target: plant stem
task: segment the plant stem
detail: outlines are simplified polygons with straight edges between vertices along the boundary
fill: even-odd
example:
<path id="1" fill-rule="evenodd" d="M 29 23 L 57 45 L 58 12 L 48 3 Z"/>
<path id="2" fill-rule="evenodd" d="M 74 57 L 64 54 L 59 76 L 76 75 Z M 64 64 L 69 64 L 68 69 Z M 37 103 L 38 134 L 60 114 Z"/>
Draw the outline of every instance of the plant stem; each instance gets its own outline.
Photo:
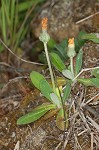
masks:
<path id="1" fill-rule="evenodd" d="M 56 91 L 55 88 L 55 83 L 53 74 L 50 61 L 47 48 L 47 43 L 44 43 L 44 48 L 45 52 L 48 65 L 50 73 L 52 84 L 54 93 Z"/>
<path id="2" fill-rule="evenodd" d="M 73 63 L 73 57 L 70 57 L 70 61 L 71 71 L 73 75 L 74 76 Z"/>

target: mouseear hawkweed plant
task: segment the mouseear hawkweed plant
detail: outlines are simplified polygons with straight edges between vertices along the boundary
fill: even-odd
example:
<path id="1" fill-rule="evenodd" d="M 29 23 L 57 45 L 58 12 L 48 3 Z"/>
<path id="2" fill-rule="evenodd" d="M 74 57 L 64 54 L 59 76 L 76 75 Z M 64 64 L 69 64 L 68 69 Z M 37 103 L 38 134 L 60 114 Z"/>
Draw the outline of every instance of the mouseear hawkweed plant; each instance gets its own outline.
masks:
<path id="1" fill-rule="evenodd" d="M 35 121 L 41 117 L 45 114 L 50 110 L 52 109 L 56 109 L 57 110 L 56 123 L 57 127 L 62 130 L 65 130 L 68 125 L 67 119 L 68 121 L 68 119 L 66 111 L 66 106 L 65 108 L 66 102 L 71 95 L 71 90 L 75 83 L 79 82 L 87 86 L 95 86 L 99 88 L 99 67 L 90 68 L 82 69 L 81 71 L 83 59 L 83 50 L 80 48 L 79 52 L 77 54 L 75 50 L 75 45 L 74 38 L 69 39 L 68 42 L 68 48 L 66 52 L 68 57 L 70 61 L 70 65 L 66 66 L 65 64 L 58 54 L 54 52 L 49 53 L 47 47 L 48 42 L 50 39 L 50 37 L 47 31 L 47 18 L 43 18 L 42 21 L 42 31 L 39 38 L 43 43 L 48 66 L 49 68 L 50 75 L 52 84 L 49 84 L 49 83 L 42 74 L 39 73 L 35 71 L 32 71 L 30 74 L 30 78 L 33 84 L 36 88 L 40 90 L 44 97 L 46 97 L 49 102 L 50 103 L 45 103 L 37 107 L 31 112 L 21 117 L 17 120 L 17 124 L 20 125 L 27 124 Z M 65 81 L 63 83 L 59 85 L 58 82 L 59 81 L 58 78 L 54 77 L 56 75 L 53 75 L 52 64 L 61 74 L 61 80 Z M 83 40 L 88 39 L 98 42 L 96 35 L 90 34 L 92 35 L 86 34 L 82 35 L 82 37 Z M 88 71 L 91 70 L 93 78 L 80 78 L 80 76 L 84 71 Z M 73 61 L 74 63 L 74 57 L 76 57 L 76 61 L 74 65 Z"/>

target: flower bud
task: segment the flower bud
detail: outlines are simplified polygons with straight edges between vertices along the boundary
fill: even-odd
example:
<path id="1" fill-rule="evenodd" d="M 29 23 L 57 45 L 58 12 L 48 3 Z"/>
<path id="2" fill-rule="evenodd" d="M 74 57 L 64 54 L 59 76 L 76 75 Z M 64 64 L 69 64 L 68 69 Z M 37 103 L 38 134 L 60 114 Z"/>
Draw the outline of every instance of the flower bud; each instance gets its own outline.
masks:
<path id="1" fill-rule="evenodd" d="M 41 23 L 42 25 L 42 31 L 39 37 L 40 41 L 44 42 L 42 43 L 47 43 L 50 39 L 50 37 L 48 33 L 47 32 L 48 18 L 46 17 L 44 18 L 43 18 Z"/>
<path id="2" fill-rule="evenodd" d="M 39 40 L 43 42 L 43 43 L 47 43 L 50 39 L 50 37 L 46 30 L 42 30 L 42 31 L 39 37 Z"/>
<path id="3" fill-rule="evenodd" d="M 48 18 L 46 17 L 44 18 L 43 18 L 41 23 L 42 25 L 42 30 L 46 30 L 47 31 L 48 22 Z"/>
<path id="4" fill-rule="evenodd" d="M 70 57 L 74 57 L 76 54 L 75 49 L 74 38 L 72 38 L 68 40 L 68 45 L 67 56 Z"/>

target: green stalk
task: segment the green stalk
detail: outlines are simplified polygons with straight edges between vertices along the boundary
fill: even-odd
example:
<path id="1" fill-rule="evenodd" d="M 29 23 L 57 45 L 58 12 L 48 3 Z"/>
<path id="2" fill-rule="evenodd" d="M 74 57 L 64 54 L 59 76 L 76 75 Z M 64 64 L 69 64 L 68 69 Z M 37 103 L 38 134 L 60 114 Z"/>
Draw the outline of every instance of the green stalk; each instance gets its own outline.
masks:
<path id="1" fill-rule="evenodd" d="M 44 42 L 44 48 L 45 52 L 48 65 L 50 73 L 52 83 L 53 89 L 53 90 L 56 94 L 55 90 L 56 92 L 55 88 L 56 90 L 55 85 L 55 83 L 53 74 L 50 61 L 48 53 L 47 44 L 48 43 Z"/>
<path id="2" fill-rule="evenodd" d="M 73 64 L 73 57 L 70 57 L 70 63 L 71 71 L 74 77 L 74 73 Z"/>

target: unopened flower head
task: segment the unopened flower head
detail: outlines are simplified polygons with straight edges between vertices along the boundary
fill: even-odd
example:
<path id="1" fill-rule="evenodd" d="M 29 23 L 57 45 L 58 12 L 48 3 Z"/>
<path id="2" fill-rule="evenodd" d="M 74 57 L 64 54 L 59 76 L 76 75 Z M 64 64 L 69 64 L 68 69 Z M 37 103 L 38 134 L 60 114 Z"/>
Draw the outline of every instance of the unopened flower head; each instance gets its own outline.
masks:
<path id="1" fill-rule="evenodd" d="M 47 43 L 49 41 L 50 37 L 48 33 L 47 32 L 48 18 L 46 17 L 44 18 L 43 18 L 41 23 L 42 25 L 42 31 L 39 37 L 40 41 L 44 42 L 42 43 Z"/>
<path id="2" fill-rule="evenodd" d="M 74 46 L 74 38 L 70 38 L 68 41 L 68 45 Z"/>
<path id="3" fill-rule="evenodd" d="M 67 53 L 68 57 L 74 57 L 76 55 L 75 48 L 74 38 L 70 38 L 68 41 L 68 49 Z"/>
<path id="4" fill-rule="evenodd" d="M 48 20 L 48 18 L 46 17 L 42 19 L 42 30 L 47 30 Z"/>

